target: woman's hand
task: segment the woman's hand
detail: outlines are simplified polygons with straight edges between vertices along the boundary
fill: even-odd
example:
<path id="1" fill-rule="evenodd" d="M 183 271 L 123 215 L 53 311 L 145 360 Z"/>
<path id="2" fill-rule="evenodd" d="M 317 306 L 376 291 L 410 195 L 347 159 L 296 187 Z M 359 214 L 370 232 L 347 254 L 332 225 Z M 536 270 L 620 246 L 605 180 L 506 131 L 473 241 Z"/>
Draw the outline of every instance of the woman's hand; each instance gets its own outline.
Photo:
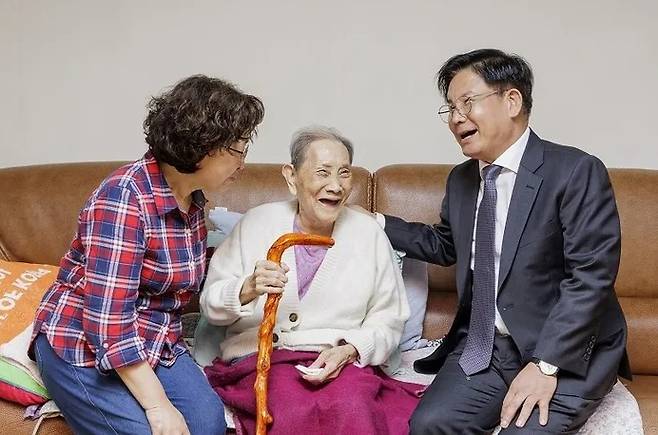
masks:
<path id="1" fill-rule="evenodd" d="M 318 375 L 302 375 L 303 378 L 309 382 L 317 385 L 335 379 L 340 373 L 344 366 L 355 361 L 358 357 L 358 352 L 352 344 L 346 344 L 333 347 L 325 350 L 320 353 L 318 357 L 308 368 L 324 368 Z"/>
<path id="2" fill-rule="evenodd" d="M 240 301 L 242 305 L 247 304 L 260 295 L 272 293 L 282 293 L 285 285 L 288 281 L 286 274 L 290 269 L 283 261 L 280 266 L 274 262 L 266 260 L 257 261 L 254 271 L 244 282 L 240 294 Z"/>
<path id="3" fill-rule="evenodd" d="M 189 430 L 182 415 L 170 402 L 159 380 L 150 365 L 144 360 L 135 364 L 117 368 L 116 372 L 144 410 L 153 435 L 189 435 Z"/>
<path id="4" fill-rule="evenodd" d="M 182 414 L 168 401 L 157 404 L 152 407 L 145 410 L 146 416 L 150 426 L 153 435 L 191 435 Z"/>

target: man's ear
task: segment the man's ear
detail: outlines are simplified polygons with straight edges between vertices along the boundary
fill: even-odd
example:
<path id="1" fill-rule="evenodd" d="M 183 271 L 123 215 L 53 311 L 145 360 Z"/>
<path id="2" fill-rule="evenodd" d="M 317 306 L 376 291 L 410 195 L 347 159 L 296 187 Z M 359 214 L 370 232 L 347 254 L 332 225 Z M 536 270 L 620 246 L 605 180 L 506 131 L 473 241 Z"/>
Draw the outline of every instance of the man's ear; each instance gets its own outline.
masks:
<path id="1" fill-rule="evenodd" d="M 512 88 L 506 92 L 505 100 L 507 105 L 508 113 L 511 118 L 515 118 L 521 114 L 523 109 L 523 98 L 520 92 L 516 88 Z"/>
<path id="2" fill-rule="evenodd" d="M 296 173 L 294 168 L 292 164 L 288 163 L 283 165 L 282 170 L 282 174 L 286 181 L 289 190 L 292 195 L 296 196 L 297 192 L 296 181 Z"/>

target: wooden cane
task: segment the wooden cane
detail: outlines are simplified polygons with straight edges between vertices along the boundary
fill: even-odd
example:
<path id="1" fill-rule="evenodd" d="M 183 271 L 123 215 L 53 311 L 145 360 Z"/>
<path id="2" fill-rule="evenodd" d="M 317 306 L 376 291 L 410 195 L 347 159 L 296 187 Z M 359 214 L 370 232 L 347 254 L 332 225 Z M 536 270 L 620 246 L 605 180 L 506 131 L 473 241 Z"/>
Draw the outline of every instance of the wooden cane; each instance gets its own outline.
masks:
<path id="1" fill-rule="evenodd" d="M 254 389 L 256 396 L 257 413 L 256 418 L 256 435 L 265 435 L 267 431 L 267 425 L 271 424 L 273 420 L 267 409 L 267 386 L 271 355 L 273 348 L 273 330 L 275 323 L 277 310 L 282 293 L 268 294 L 265 305 L 263 319 L 260 325 L 258 336 L 258 354 L 256 372 L 256 380 L 254 384 Z M 267 260 L 275 262 L 279 264 L 284 250 L 293 245 L 324 245 L 330 247 L 334 245 L 334 240 L 329 237 L 298 233 L 288 233 L 279 237 L 269 249 L 267 255 Z"/>

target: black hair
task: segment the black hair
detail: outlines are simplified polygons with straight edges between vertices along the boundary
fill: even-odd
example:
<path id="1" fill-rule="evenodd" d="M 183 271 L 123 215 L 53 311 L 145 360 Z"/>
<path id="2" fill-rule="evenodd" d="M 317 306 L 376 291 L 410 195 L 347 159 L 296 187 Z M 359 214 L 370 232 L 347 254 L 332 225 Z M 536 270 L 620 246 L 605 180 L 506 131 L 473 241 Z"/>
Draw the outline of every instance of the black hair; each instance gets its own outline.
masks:
<path id="1" fill-rule="evenodd" d="M 458 72 L 470 68 L 490 86 L 501 91 L 512 88 L 516 89 L 521 93 L 523 102 L 523 109 L 526 115 L 530 114 L 532 106 L 532 88 L 534 80 L 531 68 L 525 59 L 515 54 L 508 54 L 498 49 L 479 49 L 467 53 L 456 55 L 447 60 L 437 74 L 437 87 L 446 100 L 450 83 Z"/>

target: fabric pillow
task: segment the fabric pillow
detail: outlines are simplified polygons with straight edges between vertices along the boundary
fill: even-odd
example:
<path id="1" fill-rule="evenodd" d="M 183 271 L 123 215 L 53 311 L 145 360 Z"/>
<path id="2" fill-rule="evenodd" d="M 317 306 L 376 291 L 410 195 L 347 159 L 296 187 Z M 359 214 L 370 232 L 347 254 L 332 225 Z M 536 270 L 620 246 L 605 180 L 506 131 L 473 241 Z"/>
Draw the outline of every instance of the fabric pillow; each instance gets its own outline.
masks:
<path id="1" fill-rule="evenodd" d="M 45 403 L 49 398 L 35 363 L 27 357 L 27 351 L 32 331 L 34 316 L 43 295 L 55 279 L 59 268 L 55 266 L 12 262 L 0 260 L 0 398 L 24 405 L 29 405 Z"/>
<path id="2" fill-rule="evenodd" d="M 404 352 L 409 350 L 422 348 L 428 344 L 427 340 L 422 339 L 423 325 L 426 309 L 428 293 L 428 278 L 427 263 L 417 260 L 407 258 L 403 258 L 405 253 L 398 251 L 394 251 L 401 269 L 410 311 L 410 316 L 404 326 L 400 342 L 399 349 Z"/>
<path id="3" fill-rule="evenodd" d="M 239 220 L 242 218 L 243 214 L 229 211 L 223 207 L 215 207 L 209 211 L 209 218 L 214 228 L 213 230 L 209 231 L 208 238 L 208 247 L 218 247 L 230 233 Z"/>
<path id="4" fill-rule="evenodd" d="M 215 249 L 219 246 L 230 233 L 235 225 L 242 216 L 242 214 L 228 211 L 223 207 L 215 207 L 209 211 L 208 216 L 210 223 L 208 226 L 207 246 L 206 255 L 206 270 L 210 263 L 210 261 Z"/>
<path id="5" fill-rule="evenodd" d="M 194 334 L 194 346 L 192 350 L 192 356 L 199 365 L 204 366 L 211 365 L 213 360 L 219 355 L 219 346 L 225 337 L 226 327 L 210 325 L 204 316 L 200 316 Z M 230 233 L 243 215 L 240 213 L 227 211 L 225 207 L 216 207 L 209 211 L 209 219 L 214 229 L 209 231 L 207 245 L 210 251 L 219 246 Z"/>

